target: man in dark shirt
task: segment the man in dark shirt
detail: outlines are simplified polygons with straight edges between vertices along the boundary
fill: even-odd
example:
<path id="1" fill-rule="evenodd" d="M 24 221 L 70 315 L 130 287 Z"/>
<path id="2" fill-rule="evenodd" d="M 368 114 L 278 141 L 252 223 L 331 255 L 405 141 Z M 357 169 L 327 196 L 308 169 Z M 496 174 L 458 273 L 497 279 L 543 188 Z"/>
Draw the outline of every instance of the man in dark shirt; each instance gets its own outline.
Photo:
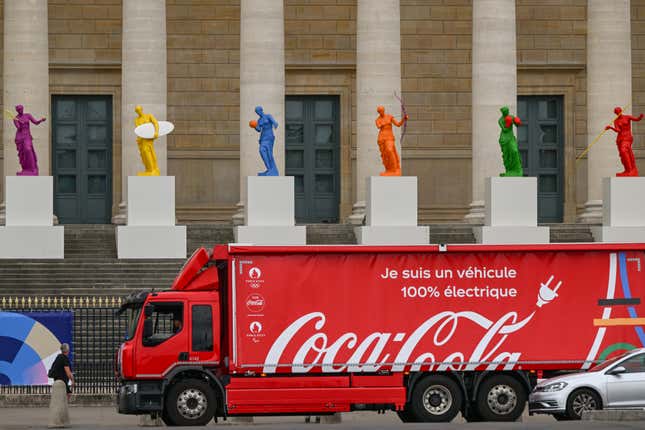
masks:
<path id="1" fill-rule="evenodd" d="M 66 384 L 68 394 L 70 393 L 74 384 L 74 378 L 71 370 L 71 366 L 68 355 L 69 355 L 69 344 L 63 343 L 60 348 L 61 352 L 56 358 L 52 365 L 49 375 L 54 381 L 61 380 Z M 69 383 L 71 380 L 71 386 Z"/>

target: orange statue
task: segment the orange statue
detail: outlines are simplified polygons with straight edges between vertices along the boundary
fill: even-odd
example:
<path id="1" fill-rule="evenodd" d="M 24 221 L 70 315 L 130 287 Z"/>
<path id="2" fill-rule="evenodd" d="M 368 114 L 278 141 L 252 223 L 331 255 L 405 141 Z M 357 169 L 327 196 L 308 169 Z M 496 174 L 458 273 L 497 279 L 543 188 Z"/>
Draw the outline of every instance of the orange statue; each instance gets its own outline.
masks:
<path id="1" fill-rule="evenodd" d="M 392 125 L 400 127 L 406 123 L 409 115 L 405 114 L 400 122 L 395 119 L 392 115 L 386 114 L 383 106 L 378 106 L 377 111 L 379 114 L 375 122 L 376 126 L 380 130 L 378 136 L 378 143 L 383 164 L 385 168 L 384 172 L 380 173 L 381 176 L 401 176 L 400 160 L 396 150 L 395 139 L 392 129 Z"/>

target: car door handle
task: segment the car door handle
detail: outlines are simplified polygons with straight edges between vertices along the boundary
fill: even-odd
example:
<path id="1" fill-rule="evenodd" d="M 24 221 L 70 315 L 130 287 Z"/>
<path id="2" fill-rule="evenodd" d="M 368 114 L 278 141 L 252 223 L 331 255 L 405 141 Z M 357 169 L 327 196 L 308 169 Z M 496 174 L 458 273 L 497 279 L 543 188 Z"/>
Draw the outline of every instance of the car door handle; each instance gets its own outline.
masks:
<path id="1" fill-rule="evenodd" d="M 188 361 L 188 357 L 189 358 L 188 352 L 180 352 L 178 358 L 179 361 Z"/>

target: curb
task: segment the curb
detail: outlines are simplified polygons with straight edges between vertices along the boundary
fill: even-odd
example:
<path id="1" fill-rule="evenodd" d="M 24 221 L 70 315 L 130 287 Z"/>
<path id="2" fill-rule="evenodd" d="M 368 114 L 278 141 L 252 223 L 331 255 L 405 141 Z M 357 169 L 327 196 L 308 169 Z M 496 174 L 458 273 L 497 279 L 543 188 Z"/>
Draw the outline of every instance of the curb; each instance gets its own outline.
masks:
<path id="1" fill-rule="evenodd" d="M 50 394 L 20 394 L 18 395 L 0 395 L 0 408 L 11 408 L 48 407 L 50 402 Z M 80 394 L 78 395 L 72 395 L 69 402 L 70 406 L 103 407 L 110 407 L 116 405 L 116 395 L 86 395 Z"/>
<path id="2" fill-rule="evenodd" d="M 585 411 L 582 415 L 582 420 L 587 421 L 645 421 L 645 409 L 613 409 L 611 410 L 603 410 Z"/>

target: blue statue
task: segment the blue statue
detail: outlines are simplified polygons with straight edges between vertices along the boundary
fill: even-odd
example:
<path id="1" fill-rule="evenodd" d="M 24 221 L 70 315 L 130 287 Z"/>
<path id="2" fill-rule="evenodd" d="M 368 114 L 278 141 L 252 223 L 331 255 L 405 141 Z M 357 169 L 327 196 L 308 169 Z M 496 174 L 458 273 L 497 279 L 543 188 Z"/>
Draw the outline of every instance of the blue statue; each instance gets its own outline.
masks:
<path id="1" fill-rule="evenodd" d="M 273 131 L 273 129 L 277 129 L 278 124 L 270 114 L 264 114 L 262 106 L 256 106 L 255 111 L 259 117 L 258 121 L 253 120 L 249 122 L 249 126 L 259 132 L 260 132 L 259 147 L 259 153 L 267 169 L 263 172 L 258 173 L 258 176 L 280 176 L 273 156 L 273 149 L 275 138 Z"/>

